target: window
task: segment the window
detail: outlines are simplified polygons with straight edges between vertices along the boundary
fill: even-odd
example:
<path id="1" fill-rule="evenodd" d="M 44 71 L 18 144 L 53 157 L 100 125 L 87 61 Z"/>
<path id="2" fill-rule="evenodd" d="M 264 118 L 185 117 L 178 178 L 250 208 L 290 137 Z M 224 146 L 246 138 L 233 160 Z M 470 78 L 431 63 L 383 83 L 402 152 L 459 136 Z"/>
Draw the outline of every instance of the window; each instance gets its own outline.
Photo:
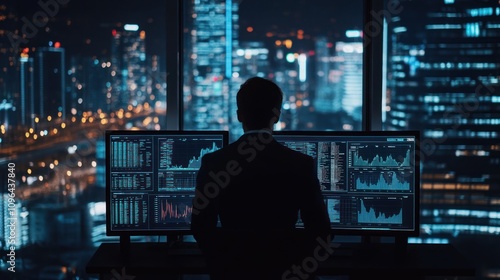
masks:
<path id="1" fill-rule="evenodd" d="M 198 1 L 184 1 L 183 73 L 184 129 L 229 129 L 233 140 L 242 132 L 236 117 L 236 94 L 242 82 L 254 75 L 273 79 L 284 91 L 284 102 L 280 122 L 275 128 L 279 130 L 360 130 L 362 122 L 363 62 L 362 25 L 363 20 L 362 1 L 318 1 L 313 5 L 305 1 L 261 1 L 202 0 Z"/>
<path id="2" fill-rule="evenodd" d="M 400 12 L 386 17 L 387 34 L 384 38 L 384 56 L 386 63 L 382 65 L 384 70 L 382 117 L 384 129 L 393 130 L 420 130 L 422 135 L 421 147 L 422 169 L 422 233 L 419 241 L 454 243 L 466 250 L 471 240 L 482 240 L 474 242 L 482 252 L 479 263 L 498 258 L 488 248 L 497 242 L 500 231 L 499 222 L 499 192 L 500 148 L 498 142 L 500 131 L 499 79 L 500 71 L 498 28 L 500 22 L 498 1 L 406 1 L 401 4 Z M 487 267 L 493 272 L 499 268 Z"/>
<path id="3" fill-rule="evenodd" d="M 76 265 L 84 266 L 87 258 L 85 251 L 109 239 L 104 232 L 104 174 L 105 170 L 104 147 L 104 129 L 166 129 L 166 64 L 165 55 L 166 3 L 155 1 L 128 2 L 118 1 L 2 1 L 0 6 L 0 166 L 5 171 L 10 166 L 14 166 L 15 188 L 8 188 L 6 183 L 1 184 L 0 219 L 0 247 L 4 250 L 9 248 L 10 222 L 15 221 L 15 249 L 33 253 L 37 245 L 51 248 L 38 257 L 26 258 L 19 251 L 16 255 L 18 277 L 23 278 L 38 274 L 38 267 L 56 267 L 67 274 L 75 273 Z M 9 203 L 8 196 L 11 191 L 15 194 L 14 203 Z"/>
<path id="4" fill-rule="evenodd" d="M 285 98 L 278 130 L 362 130 L 368 122 L 376 129 L 397 130 L 415 129 L 422 131 L 422 238 L 416 242 L 453 242 L 459 245 L 475 244 L 482 253 L 473 259 L 479 263 L 499 259 L 489 245 L 497 244 L 500 231 L 500 142 L 500 98 L 499 87 L 500 67 L 500 10 L 497 0 L 353 1 L 172 0 L 164 1 L 79 1 L 45 0 L 34 3 L 24 0 L 7 0 L 0 3 L 0 167 L 3 171 L 15 164 L 15 202 L 8 204 L 9 186 L 2 184 L 0 206 L 1 221 L 16 220 L 15 236 L 16 248 L 30 250 L 38 245 L 51 247 L 50 254 L 23 260 L 24 269 L 18 275 L 38 275 L 38 267 L 55 267 L 71 275 L 74 263 L 83 267 L 88 256 L 85 251 L 108 239 L 104 230 L 104 129 L 168 129 L 177 119 L 181 130 L 229 130 L 231 139 L 236 139 L 242 132 L 235 115 L 235 96 L 241 83 L 251 76 L 272 78 L 284 90 Z M 8 223 L 0 225 L 0 248 L 7 249 Z M 482 265 L 491 274 L 498 273 L 498 264 Z M 180 2 L 181 14 L 170 8 Z M 365 62 L 368 49 L 370 60 Z"/>

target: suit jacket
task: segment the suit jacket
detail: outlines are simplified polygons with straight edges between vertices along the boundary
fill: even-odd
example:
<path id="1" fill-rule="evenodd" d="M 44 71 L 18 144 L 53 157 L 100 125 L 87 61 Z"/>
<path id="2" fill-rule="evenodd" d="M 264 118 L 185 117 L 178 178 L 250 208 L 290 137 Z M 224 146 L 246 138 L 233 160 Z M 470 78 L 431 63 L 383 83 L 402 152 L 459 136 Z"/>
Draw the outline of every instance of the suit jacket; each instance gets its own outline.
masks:
<path id="1" fill-rule="evenodd" d="M 260 132 L 246 134 L 226 147 L 204 156 L 197 177 L 196 195 L 193 201 L 193 211 L 191 229 L 198 244 L 205 254 L 209 267 L 213 269 L 213 275 L 228 275 L 231 271 L 235 277 L 221 277 L 225 279 L 281 279 L 281 275 L 294 264 L 300 264 L 317 243 L 316 239 L 321 237 L 325 240 L 330 230 L 330 223 L 318 180 L 315 166 L 311 157 L 290 149 L 279 143 L 269 133 Z M 304 231 L 295 228 L 299 213 L 304 225 Z"/>

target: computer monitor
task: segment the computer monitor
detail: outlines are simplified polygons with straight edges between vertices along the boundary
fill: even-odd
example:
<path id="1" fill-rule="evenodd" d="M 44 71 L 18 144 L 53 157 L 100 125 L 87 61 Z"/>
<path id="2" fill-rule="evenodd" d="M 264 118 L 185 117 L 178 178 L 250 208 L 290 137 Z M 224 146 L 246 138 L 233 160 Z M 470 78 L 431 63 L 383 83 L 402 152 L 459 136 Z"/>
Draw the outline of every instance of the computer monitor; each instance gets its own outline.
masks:
<path id="1" fill-rule="evenodd" d="M 277 131 L 274 134 L 277 141 L 293 149 L 313 157 L 316 164 L 318 177 L 331 222 L 332 231 L 339 235 L 380 235 L 406 237 L 419 235 L 419 200 L 420 179 L 419 140 L 420 136 L 419 131 Z M 298 226 L 302 226 L 299 220 Z"/>
<path id="2" fill-rule="evenodd" d="M 191 131 L 109 130 L 105 132 L 106 154 L 106 231 L 109 236 L 159 235 L 185 234 L 189 233 L 196 178 L 196 175 L 201 163 L 201 159 L 204 154 L 215 151 L 228 144 L 228 131 Z"/>

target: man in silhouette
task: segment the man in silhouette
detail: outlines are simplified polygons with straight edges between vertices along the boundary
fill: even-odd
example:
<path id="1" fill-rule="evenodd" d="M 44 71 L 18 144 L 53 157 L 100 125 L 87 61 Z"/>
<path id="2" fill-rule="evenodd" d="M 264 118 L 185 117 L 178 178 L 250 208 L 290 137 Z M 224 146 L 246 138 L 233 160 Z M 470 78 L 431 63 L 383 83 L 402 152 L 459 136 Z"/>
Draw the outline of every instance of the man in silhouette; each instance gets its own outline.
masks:
<path id="1" fill-rule="evenodd" d="M 330 222 L 324 202 L 312 157 L 297 152 L 277 142 L 272 136 L 274 124 L 279 120 L 283 96 L 281 89 L 272 81 L 258 77 L 252 77 L 242 84 L 237 94 L 237 116 L 242 125 L 244 133 L 238 140 L 219 150 L 204 156 L 197 177 L 196 195 L 193 201 L 192 232 L 199 246 L 205 255 L 213 279 L 306 279 L 312 275 L 319 259 L 323 258 L 329 252 L 330 232 Z M 299 216 L 305 228 L 296 230 L 296 224 Z M 320 256 L 313 260 L 315 254 Z"/>

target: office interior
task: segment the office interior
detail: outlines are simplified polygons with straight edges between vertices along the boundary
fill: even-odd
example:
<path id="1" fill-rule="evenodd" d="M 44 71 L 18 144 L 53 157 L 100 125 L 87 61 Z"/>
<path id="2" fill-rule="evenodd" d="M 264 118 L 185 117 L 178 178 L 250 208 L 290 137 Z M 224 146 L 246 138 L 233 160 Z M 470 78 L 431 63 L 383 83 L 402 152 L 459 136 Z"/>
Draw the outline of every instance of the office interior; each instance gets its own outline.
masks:
<path id="1" fill-rule="evenodd" d="M 408 239 L 409 244 L 451 244 L 475 269 L 475 276 L 455 276 L 459 279 L 500 279 L 500 84 L 500 6 L 498 1 L 446 0 L 259 1 L 255 0 L 190 0 L 130 2 L 114 1 L 48 0 L 44 1 L 6 0 L 0 6 L 0 165 L 4 171 L 0 216 L 1 275 L 30 279 L 97 279 L 96 275 L 87 273 L 86 266 L 101 244 L 120 243 L 119 237 L 106 235 L 106 150 L 104 136 L 105 130 L 223 130 L 229 132 L 230 142 L 243 133 L 236 117 L 235 95 L 241 83 L 252 75 L 271 78 L 283 89 L 285 96 L 281 118 L 275 129 L 286 131 L 392 131 L 417 130 L 421 132 L 420 161 L 419 235 Z M 165 242 L 165 236 L 157 235 L 131 236 L 131 243 Z M 360 236 L 340 236 L 336 242 L 363 242 Z M 15 274 L 8 270 L 11 251 L 15 251 Z M 187 275 L 184 279 L 206 279 L 207 275 Z M 392 242 L 392 238 L 374 237 L 373 242 Z M 320 276 L 325 279 L 337 279 L 344 276 Z M 428 279 L 448 279 L 453 276 L 437 276 Z"/>

